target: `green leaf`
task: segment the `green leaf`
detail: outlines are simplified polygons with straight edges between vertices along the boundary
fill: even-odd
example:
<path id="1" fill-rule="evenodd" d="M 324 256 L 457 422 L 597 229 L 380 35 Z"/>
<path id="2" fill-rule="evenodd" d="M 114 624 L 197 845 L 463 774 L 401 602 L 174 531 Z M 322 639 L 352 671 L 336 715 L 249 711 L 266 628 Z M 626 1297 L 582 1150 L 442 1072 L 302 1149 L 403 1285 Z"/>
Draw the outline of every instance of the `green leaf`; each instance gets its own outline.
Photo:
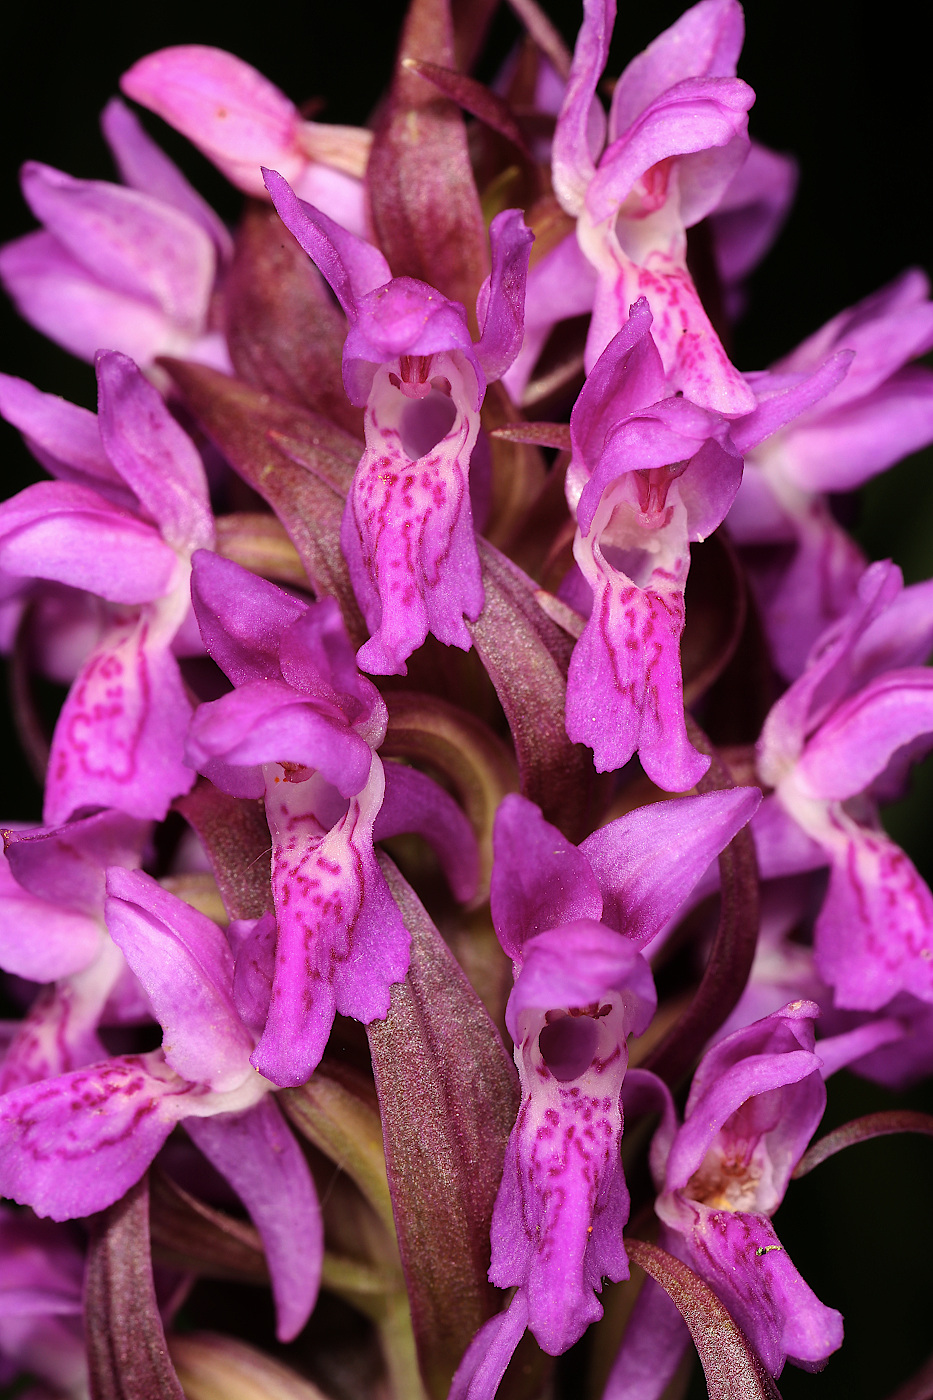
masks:
<path id="1" fill-rule="evenodd" d="M 150 1251 L 148 1182 L 146 1175 L 119 1201 L 89 1219 L 90 1236 L 85 1276 L 84 1318 L 91 1397 L 97 1400 L 186 1400 L 170 1358 L 154 1289 Z"/>
<path id="2" fill-rule="evenodd" d="M 833 1130 L 811 1145 L 792 1173 L 793 1178 L 803 1177 L 824 1161 L 849 1146 L 881 1136 L 902 1133 L 912 1133 L 933 1137 L 933 1117 L 924 1113 L 907 1109 L 895 1109 L 872 1113 L 851 1121 Z"/>
<path id="3" fill-rule="evenodd" d="M 257 918 L 272 906 L 271 877 L 271 841 L 262 800 L 238 799 L 223 793 L 202 776 L 189 793 L 176 800 L 174 806 L 198 835 L 206 852 L 225 907 L 231 919 Z"/>
<path id="4" fill-rule="evenodd" d="M 274 510 L 294 545 L 316 595 L 336 597 L 353 642 L 360 646 L 367 636 L 340 547 L 340 529 L 346 497 L 363 449 L 362 444 L 327 420 L 209 368 L 184 361 L 166 359 L 159 362 L 170 373 L 191 412 L 237 472 Z"/>
<path id="5" fill-rule="evenodd" d="M 710 1400 L 780 1400 L 780 1393 L 741 1329 L 706 1283 L 685 1264 L 658 1247 L 640 1240 L 627 1238 L 625 1243 L 630 1259 L 654 1279 L 669 1295 L 683 1317 L 699 1354 L 706 1378 Z"/>
<path id="6" fill-rule="evenodd" d="M 558 826 L 570 839 L 579 840 L 593 829 L 592 813 L 600 788 L 588 748 L 570 743 L 565 728 L 566 678 L 574 640 L 542 610 L 535 596 L 535 586 L 522 571 L 485 540 L 478 538 L 486 605 L 478 621 L 470 627 L 475 646 L 499 696 L 511 730 L 520 769 L 523 794 L 541 807 L 547 820 Z"/>
<path id="7" fill-rule="evenodd" d="M 386 857 L 379 860 L 412 938 L 411 964 L 405 983 L 393 987 L 389 1017 L 368 1027 L 382 1119 L 392 1203 L 422 1374 L 430 1395 L 445 1397 L 458 1362 L 476 1331 L 497 1309 L 497 1296 L 488 1282 L 491 1219 L 509 1133 L 518 1107 L 517 1076 L 496 1029 L 417 897 Z"/>

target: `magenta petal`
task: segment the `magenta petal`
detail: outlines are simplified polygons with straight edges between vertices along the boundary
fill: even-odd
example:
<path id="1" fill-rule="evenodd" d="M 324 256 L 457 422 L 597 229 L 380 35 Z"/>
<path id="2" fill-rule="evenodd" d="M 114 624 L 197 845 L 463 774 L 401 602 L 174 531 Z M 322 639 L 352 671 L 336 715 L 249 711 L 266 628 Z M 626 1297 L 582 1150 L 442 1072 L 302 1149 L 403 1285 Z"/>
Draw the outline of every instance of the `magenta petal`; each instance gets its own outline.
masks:
<path id="1" fill-rule="evenodd" d="M 200 225 L 207 233 L 224 259 L 232 258 L 233 242 L 226 226 L 191 185 L 178 168 L 147 134 L 137 118 L 119 98 L 112 98 L 105 107 L 101 117 L 102 130 L 113 155 L 123 183 L 178 210 Z"/>
<path id="2" fill-rule="evenodd" d="M 517 962 L 521 960 L 524 943 L 539 933 L 581 919 L 600 920 L 604 906 L 596 879 L 586 857 L 541 815 L 540 809 L 525 798 L 511 793 L 500 802 L 494 825 L 494 862 L 491 881 L 491 911 L 496 933 L 505 952 Z"/>
<path id="3" fill-rule="evenodd" d="M 866 397 L 845 404 L 792 429 L 787 452 L 787 474 L 792 482 L 808 490 L 839 492 L 852 490 L 911 453 L 929 445 L 933 437 L 933 373 L 921 366 L 906 366 Z"/>
<path id="4" fill-rule="evenodd" d="M 132 508 L 136 499 L 124 489 L 121 479 L 106 455 L 102 446 L 96 415 L 53 394 L 43 393 L 26 381 L 0 374 L 0 413 L 22 433 L 30 450 L 52 476 L 101 491 L 115 504 Z"/>
<path id="5" fill-rule="evenodd" d="M 477 304 L 477 316 L 482 328 L 481 338 L 476 346 L 476 354 L 488 382 L 499 379 L 514 361 L 522 345 L 524 322 L 524 306 L 529 253 L 535 235 L 525 226 L 520 210 L 505 210 L 493 219 L 489 231 L 492 262 L 491 276 L 480 292 Z"/>
<path id="6" fill-rule="evenodd" d="M 249 194 L 263 196 L 260 166 L 272 164 L 285 169 L 290 178 L 296 178 L 307 162 L 297 149 L 296 136 L 301 123 L 299 112 L 283 93 L 246 62 L 220 49 L 191 44 L 166 48 L 143 57 L 124 74 L 120 83 L 125 94 L 158 114 L 197 145 L 232 182 Z"/>
<path id="7" fill-rule="evenodd" d="M 690 1204 L 697 1217 L 693 1231 L 686 1239 L 688 1262 L 706 1278 L 742 1328 L 772 1375 L 780 1374 L 786 1357 L 812 1367 L 823 1361 L 843 1343 L 843 1325 L 840 1313 L 822 1304 L 801 1277 L 778 1240 L 770 1221 L 763 1215 L 744 1212 L 713 1211 L 702 1205 Z"/>
<path id="8" fill-rule="evenodd" d="M 131 868 L 139 866 L 149 832 L 149 825 L 117 811 L 106 811 L 59 828 L 4 832 L 6 855 L 12 874 L 23 889 L 64 909 L 70 908 L 100 918 L 105 894 L 105 868 L 111 864 Z"/>
<path id="9" fill-rule="evenodd" d="M 595 164 L 605 139 L 606 122 L 602 107 L 596 97 L 596 89 L 607 60 L 616 11 L 615 0 L 585 0 L 583 21 L 577 37 L 572 65 L 554 135 L 552 158 L 552 175 L 555 191 L 563 207 L 575 217 L 582 213 L 588 188 L 596 172 Z"/>
<path id="10" fill-rule="evenodd" d="M 176 661 L 160 639 L 149 641 L 155 622 L 148 608 L 136 618 L 111 630 L 88 660 L 70 691 L 55 728 L 45 796 L 44 819 L 49 824 L 61 823 L 82 807 L 113 807 L 136 818 L 162 820 L 173 798 L 189 790 L 196 775 L 183 761 L 184 736 L 190 720 L 190 707 Z"/>
<path id="11" fill-rule="evenodd" d="M 372 825 L 384 794 L 380 760 L 374 757 L 371 781 L 359 796 L 351 798 L 345 816 L 327 833 L 303 805 L 314 796 L 300 791 L 305 785 L 281 784 L 265 803 L 273 838 L 272 880 L 278 933 L 272 995 L 265 1029 L 251 1060 L 261 1074 L 282 1086 L 305 1083 L 322 1056 L 336 1011 L 367 1023 L 388 1014 L 391 984 L 402 980 L 407 972 L 410 938 L 372 850 Z"/>
<path id="12" fill-rule="evenodd" d="M 248 1060 L 254 1041 L 238 1016 L 233 997 L 234 960 L 224 934 L 214 922 L 162 888 L 142 871 L 130 871 L 114 866 L 107 873 L 106 925 L 143 987 L 165 1032 L 163 1050 L 167 1063 L 186 1080 L 207 1084 L 219 1093 L 237 1088 L 250 1073 Z"/>
<path id="13" fill-rule="evenodd" d="M 385 766 L 386 789 L 383 804 L 374 824 L 373 840 L 380 841 L 405 832 L 418 833 L 435 850 L 455 898 L 462 902 L 469 900 L 475 892 L 478 872 L 478 850 L 473 829 L 458 804 L 436 783 L 419 771 L 402 764 L 387 762 Z"/>
<path id="14" fill-rule="evenodd" d="M 316 1191 L 306 1161 L 274 1100 L 268 1095 L 244 1113 L 185 1119 L 186 1129 L 196 1144 L 239 1195 L 260 1233 L 270 1273 L 277 1314 L 277 1338 L 283 1342 L 291 1341 L 304 1327 L 317 1298 L 323 1255 L 323 1231 Z"/>
<path id="15" fill-rule="evenodd" d="M 861 829 L 850 822 L 836 841 L 828 892 L 815 927 L 816 964 L 821 977 L 834 988 L 836 1006 L 871 1011 L 879 1010 L 900 992 L 908 992 L 926 1002 L 933 1002 L 933 895 L 905 853 L 881 831 Z"/>
<path id="16" fill-rule="evenodd" d="M 239 565 L 207 550 L 195 552 L 192 558 L 192 602 L 205 645 L 210 655 L 236 686 L 253 681 L 280 678 L 279 647 L 283 631 L 307 610 L 307 604 Z"/>
<path id="17" fill-rule="evenodd" d="M 463 1357 L 451 1384 L 448 1400 L 493 1400 L 510 1361 L 526 1328 L 528 1317 L 528 1305 L 525 1291 L 519 1288 L 505 1310 L 487 1321 L 478 1331 Z"/>
<path id="18" fill-rule="evenodd" d="M 479 426 L 479 414 L 466 403 L 466 390 L 453 385 L 458 413 L 447 434 L 424 455 L 413 461 L 405 452 L 395 427 L 382 422 L 383 401 L 391 394 L 386 371 L 380 370 L 383 390 L 371 393 L 367 414 L 367 433 L 373 440 L 361 459 L 342 521 L 341 544 L 350 569 L 353 586 L 373 637 L 358 652 L 359 667 L 376 674 L 406 674 L 405 660 L 432 633 L 443 643 L 469 650 L 473 642 L 463 619 L 476 620 L 482 610 L 484 597 L 473 527 L 468 476 L 470 459 Z"/>
<path id="19" fill-rule="evenodd" d="M 684 791 L 697 784 L 710 762 L 693 748 L 687 737 L 684 720 L 679 646 L 684 620 L 683 595 L 679 588 L 637 587 L 621 574 L 600 570 L 592 615 L 572 654 L 568 678 L 566 723 L 569 738 L 593 748 L 595 766 L 600 772 L 620 769 L 637 750 L 646 774 L 667 791 Z"/>
<path id="20" fill-rule="evenodd" d="M 797 766 L 795 781 L 808 796 L 830 801 L 844 801 L 866 790 L 885 769 L 898 749 L 918 738 L 933 735 L 933 672 L 920 668 L 887 672 L 869 683 L 831 714 L 808 744 Z"/>
<path id="21" fill-rule="evenodd" d="M 101 940 L 101 929 L 98 922 L 84 913 L 60 907 L 25 891 L 10 877 L 5 860 L 0 870 L 0 966 L 6 971 L 35 982 L 43 983 L 69 976 L 87 966 L 97 954 Z"/>
<path id="22" fill-rule="evenodd" d="M 99 427 L 104 448 L 117 470 L 161 529 L 164 539 L 177 550 L 188 551 L 213 543 L 213 521 L 203 463 L 190 438 L 172 417 L 162 398 L 129 357 L 112 351 L 101 351 L 96 362 L 99 396 Z"/>
<path id="23" fill-rule="evenodd" d="M 96 278 L 119 292 L 160 308 L 177 326 L 198 335 L 206 318 L 215 269 L 215 250 L 203 229 L 178 211 L 141 193 L 104 182 L 77 180 L 52 168 L 31 161 L 22 169 L 22 191 L 34 214 L 70 253 Z"/>
<path id="24" fill-rule="evenodd" d="M 612 430 L 623 418 L 659 400 L 664 391 L 664 373 L 659 354 L 650 333 L 653 318 L 646 298 L 642 297 L 631 308 L 627 320 L 602 352 L 588 375 L 571 414 L 571 435 L 575 460 L 582 462 L 591 472 L 596 470 L 606 442 Z"/>
<path id="25" fill-rule="evenodd" d="M 118 1057 L 57 1078 L 26 1086 L 0 1098 L 0 1194 L 32 1207 L 38 1214 L 60 1220 L 89 1215 L 115 1202 L 140 1178 L 176 1123 L 192 1087 L 165 1066 L 159 1051 L 150 1055 Z"/>
<path id="26" fill-rule="evenodd" d="M 120 604 L 140 604 L 165 595 L 171 588 L 177 567 L 177 557 L 151 526 L 111 504 L 94 490 L 62 482 L 39 482 L 0 505 L 0 568 L 10 574 L 54 580 Z"/>
<path id="27" fill-rule="evenodd" d="M 263 172 L 266 186 L 282 221 L 328 281 L 351 323 L 357 319 L 357 302 L 362 296 L 390 282 L 391 271 L 382 253 L 371 244 L 349 232 L 325 214 L 299 198 L 280 174 L 271 169 Z"/>
<path id="28" fill-rule="evenodd" d="M 603 1392 L 603 1400 L 659 1400 L 672 1379 L 690 1343 L 690 1334 L 678 1309 L 664 1289 L 648 1277 L 643 1285 L 629 1319 L 621 1346 Z"/>
<path id="29" fill-rule="evenodd" d="M 597 830 L 581 844 L 580 853 L 586 857 L 603 893 L 605 922 L 622 932 L 640 947 L 655 937 L 683 903 L 716 857 L 755 813 L 762 798 L 758 789 L 745 787 L 652 804 L 636 810 Z"/>
<path id="30" fill-rule="evenodd" d="M 851 366 L 855 352 L 841 351 L 829 357 L 811 373 L 795 375 L 766 373 L 746 376 L 759 402 L 756 410 L 733 424 L 729 433 L 738 452 L 746 453 L 819 401 L 841 382 Z"/>
<path id="31" fill-rule="evenodd" d="M 628 64 L 615 86 L 610 117 L 611 140 L 628 128 L 642 110 L 669 88 L 692 76 L 734 76 L 744 37 L 744 20 L 741 6 L 734 0 L 706 0 L 694 5 Z"/>
<path id="32" fill-rule="evenodd" d="M 149 364 L 157 354 L 175 352 L 191 338 L 180 331 L 164 308 L 105 283 L 81 264 L 53 235 L 41 230 L 0 247 L 0 278 L 22 317 L 56 343 L 85 360 L 92 361 L 101 344 L 116 346 L 140 363 Z"/>
<path id="33" fill-rule="evenodd" d="M 229 767 L 253 768 L 266 763 L 292 763 L 318 770 L 346 796 L 360 791 L 368 778 L 372 751 L 366 741 L 348 727 L 342 715 L 333 715 L 335 707 L 302 695 L 281 681 L 265 680 L 242 685 L 219 700 L 200 705 L 191 723 L 186 752 L 188 760 L 202 772 L 216 759 Z"/>

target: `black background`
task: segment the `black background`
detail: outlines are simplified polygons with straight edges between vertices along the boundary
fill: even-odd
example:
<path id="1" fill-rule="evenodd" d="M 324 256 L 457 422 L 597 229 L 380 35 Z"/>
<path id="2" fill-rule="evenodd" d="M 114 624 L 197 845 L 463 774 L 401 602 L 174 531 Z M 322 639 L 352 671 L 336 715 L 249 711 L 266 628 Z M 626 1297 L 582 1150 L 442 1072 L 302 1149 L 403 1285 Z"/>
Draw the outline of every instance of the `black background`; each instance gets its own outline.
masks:
<path id="1" fill-rule="evenodd" d="M 739 72 L 758 92 L 750 129 L 761 141 L 798 155 L 803 170 L 797 205 L 778 246 L 756 278 L 750 312 L 737 337 L 736 358 L 741 368 L 761 368 L 834 314 L 912 264 L 933 265 L 929 225 L 931 154 L 931 10 L 897 2 L 860 11 L 842 0 L 749 0 L 747 42 Z M 173 43 L 202 42 L 230 49 L 255 65 L 299 103 L 318 95 L 327 99 L 324 120 L 364 122 L 389 74 L 403 5 L 301 4 L 272 0 L 246 8 L 194 0 L 133 7 L 104 0 L 94 5 L 20 5 L 5 17 L 0 156 L 0 235 L 5 240 L 34 226 L 15 184 L 19 162 L 33 157 L 82 177 L 112 178 L 113 171 L 96 122 L 122 71 L 145 52 Z M 848 1341 L 821 1378 L 787 1370 L 780 1386 L 786 1396 L 881 1400 L 923 1359 L 933 1342 L 930 1260 L 933 1255 L 933 1143 L 901 1138 L 858 1146 L 793 1187 L 777 1222 L 780 1237 L 817 1294 L 846 1315 Z M 933 492 L 930 454 L 922 454 L 869 488 L 862 509 L 860 535 L 873 556 L 893 555 L 912 578 L 927 577 L 933 566 Z M 22 324 L 3 302 L 0 368 L 93 407 L 93 372 Z M 622 7 L 610 64 L 613 73 L 680 13 L 676 0 Z M 234 220 L 239 197 L 187 143 L 152 118 L 147 125 L 226 218 Z M 892 817 L 892 827 L 930 874 L 930 775 L 921 773 L 918 794 Z M 8 739 L 2 818 L 38 818 L 38 795 Z M 13 431 L 0 423 L 0 495 L 10 494 L 38 474 Z M 834 1123 L 893 1101 L 841 1076 L 831 1089 L 830 1112 Z M 506 13 L 494 25 L 491 57 L 480 75 L 488 77 L 518 30 Z M 580 11 L 562 0 L 548 8 L 571 41 Z"/>

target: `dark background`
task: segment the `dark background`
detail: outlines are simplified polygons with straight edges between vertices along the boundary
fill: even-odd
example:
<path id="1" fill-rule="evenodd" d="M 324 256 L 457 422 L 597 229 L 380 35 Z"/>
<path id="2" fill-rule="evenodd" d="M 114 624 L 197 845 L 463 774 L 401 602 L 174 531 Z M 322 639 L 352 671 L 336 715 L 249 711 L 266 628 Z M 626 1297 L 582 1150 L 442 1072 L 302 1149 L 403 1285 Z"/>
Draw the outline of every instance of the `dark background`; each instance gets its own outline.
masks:
<path id="1" fill-rule="evenodd" d="M 741 368 L 761 368 L 836 313 L 912 264 L 933 265 L 928 218 L 931 159 L 930 11 L 900 3 L 859 13 L 843 0 L 749 0 L 747 43 L 739 72 L 759 93 L 750 128 L 760 140 L 800 157 L 802 174 L 797 205 L 779 244 L 754 281 L 749 313 L 737 336 L 736 359 Z M 96 119 L 123 70 L 145 52 L 174 43 L 202 42 L 230 49 L 255 65 L 297 102 L 324 96 L 323 120 L 363 123 L 389 74 L 403 5 L 302 4 L 273 0 L 246 9 L 194 0 L 133 7 L 105 0 L 92 6 L 19 5 L 6 16 L 0 196 L 3 241 L 34 227 L 15 182 L 20 161 L 33 157 L 82 177 L 113 178 Z M 928 1261 L 933 1255 L 933 1144 L 919 1139 L 891 1139 L 858 1147 L 791 1187 L 789 1202 L 776 1221 L 781 1238 L 817 1294 L 846 1314 L 848 1342 L 821 1378 L 788 1369 L 780 1385 L 787 1399 L 881 1400 L 918 1365 L 933 1344 L 933 1288 Z M 933 566 L 933 459 L 928 452 L 893 470 L 864 493 L 858 531 L 872 556 L 894 556 L 911 580 L 928 576 Z M 93 372 L 18 321 L 6 302 L 1 305 L 0 368 L 90 407 L 94 402 Z M 923 770 L 913 797 L 890 816 L 890 825 L 928 875 L 933 873 L 929 835 L 933 818 L 933 772 Z M 608 71 L 615 73 L 680 11 L 678 0 L 623 7 Z M 240 198 L 208 163 L 156 119 L 147 124 L 225 218 L 234 220 Z M 11 740 L 7 741 L 2 819 L 38 819 L 38 794 Z M 842 1075 L 831 1088 L 829 1124 L 897 1101 Z M 0 423 L 0 495 L 8 495 L 39 474 L 13 431 Z M 485 78 L 518 32 L 507 13 L 496 20 Z M 580 18 L 578 6 L 552 0 L 549 9 L 570 41 Z M 918 1092 L 903 1101 L 931 1109 Z"/>

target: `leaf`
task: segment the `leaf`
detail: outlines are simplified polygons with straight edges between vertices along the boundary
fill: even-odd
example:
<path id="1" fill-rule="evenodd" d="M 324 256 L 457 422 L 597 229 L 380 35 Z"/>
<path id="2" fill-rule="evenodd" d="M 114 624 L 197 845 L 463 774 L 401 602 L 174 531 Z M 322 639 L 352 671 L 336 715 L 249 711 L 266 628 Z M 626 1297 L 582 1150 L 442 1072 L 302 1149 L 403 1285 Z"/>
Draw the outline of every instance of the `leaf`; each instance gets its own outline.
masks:
<path id="1" fill-rule="evenodd" d="M 394 1230 L 380 1120 L 371 1087 L 344 1065 L 325 1058 L 305 1085 L 280 1091 L 277 1098 L 290 1120 L 302 1134 L 352 1179 L 391 1234 Z"/>
<path id="2" fill-rule="evenodd" d="M 564 450 L 571 450 L 570 425 L 561 423 L 531 422 L 518 422 L 493 429 L 490 435 L 497 440 L 519 443 L 531 443 L 539 446 Z"/>
<path id="3" fill-rule="evenodd" d="M 627 1238 L 625 1242 L 630 1259 L 665 1289 L 683 1317 L 699 1354 L 706 1378 L 710 1400 L 780 1400 L 780 1393 L 740 1328 L 706 1283 L 685 1264 L 658 1247 L 640 1240 Z"/>
<path id="4" fill-rule="evenodd" d="M 362 436 L 363 413 L 349 402 L 342 381 L 342 353 L 348 327 L 315 266 L 284 227 L 274 208 L 249 200 L 236 236 L 235 256 L 225 286 L 225 333 L 236 374 L 245 382 L 290 403 L 313 410 L 356 436 Z"/>
<path id="5" fill-rule="evenodd" d="M 435 86 L 403 63 L 406 58 L 454 68 L 452 24 L 447 0 L 412 0 L 404 27 L 391 91 L 375 136 L 366 175 L 374 230 L 394 275 L 416 277 L 463 304 L 475 330 L 474 302 L 489 268 L 486 233 L 471 167 L 462 113 L 454 102 L 439 96 Z"/>
<path id="6" fill-rule="evenodd" d="M 271 879 L 271 841 L 262 800 L 238 799 L 223 793 L 202 776 L 188 794 L 176 800 L 174 806 L 194 830 L 204 846 L 225 907 L 231 919 L 257 918 L 272 906 Z"/>
<path id="7" fill-rule="evenodd" d="M 461 1357 L 476 1331 L 497 1309 L 496 1295 L 487 1280 L 492 1210 L 500 1181 L 506 1145 L 519 1103 L 515 1071 L 498 1034 L 469 983 L 412 890 L 385 856 L 379 860 L 412 938 L 411 965 L 405 982 L 392 988 L 392 1005 L 387 1019 L 371 1023 L 368 1030 L 382 1120 L 393 1209 L 422 1373 L 429 1393 L 443 1399 Z"/>
<path id="8" fill-rule="evenodd" d="M 424 77 L 454 102 L 515 145 L 524 157 L 530 162 L 533 158 L 508 102 L 481 83 L 467 75 L 431 62 L 405 57 L 402 61 L 403 67 Z"/>
<path id="9" fill-rule="evenodd" d="M 169 1355 L 154 1288 L 150 1253 L 148 1181 L 145 1175 L 119 1202 L 89 1218 L 90 1237 L 85 1276 L 84 1313 L 91 1400 L 185 1400 Z"/>
<path id="10" fill-rule="evenodd" d="M 720 911 L 719 922 L 701 982 L 692 1000 L 660 1044 L 641 1063 L 672 1086 L 696 1060 L 710 1036 L 723 1024 L 745 990 L 755 953 L 759 926 L 759 893 L 757 863 L 751 831 L 746 825 L 719 855 L 720 889 Z M 696 788 L 701 793 L 730 789 L 736 785 L 724 763 L 702 730 L 687 714 L 687 736 L 698 750 L 711 756 L 711 766 Z"/>
<path id="11" fill-rule="evenodd" d="M 558 826 L 571 840 L 578 840 L 593 828 L 589 816 L 598 789 L 589 749 L 570 743 L 565 730 L 566 677 L 574 642 L 538 605 L 533 582 L 485 540 L 478 538 L 486 602 L 481 616 L 470 629 L 477 650 L 499 696 L 511 730 L 520 769 L 523 794 L 541 807 L 547 820 Z"/>
<path id="12" fill-rule="evenodd" d="M 303 588 L 307 586 L 307 576 L 297 552 L 281 523 L 274 514 L 238 512 L 215 518 L 216 550 L 220 555 L 267 579 Z"/>
<path id="13" fill-rule="evenodd" d="M 824 1161 L 850 1146 L 876 1137 L 900 1133 L 914 1133 L 933 1137 L 933 1117 L 922 1112 L 905 1109 L 881 1111 L 863 1116 L 833 1130 L 811 1145 L 792 1173 L 793 1179 L 803 1177 Z"/>
<path id="14" fill-rule="evenodd" d="M 367 636 L 340 547 L 340 528 L 346 497 L 363 445 L 326 420 L 204 366 L 168 358 L 158 362 L 171 374 L 190 410 L 239 475 L 263 497 L 278 516 L 297 551 L 316 595 L 336 597 L 354 645 L 361 645 Z"/>
<path id="15" fill-rule="evenodd" d="M 258 1231 L 252 1224 L 234 1218 L 191 1195 L 157 1167 L 151 1172 L 150 1193 L 150 1226 L 153 1256 L 159 1262 L 180 1270 L 196 1272 L 210 1277 L 262 1283 L 268 1281 L 269 1275 Z"/>
<path id="16" fill-rule="evenodd" d="M 327 1400 L 326 1396 L 311 1382 L 278 1361 L 235 1338 L 207 1333 L 192 1333 L 172 1337 L 170 1348 L 187 1400 Z M 140 1392 L 135 1400 L 151 1400 L 147 1393 Z"/>
<path id="17" fill-rule="evenodd" d="M 503 796 L 518 789 L 518 776 L 513 756 L 504 743 L 484 724 L 470 713 L 437 697 L 402 691 L 388 691 L 384 697 L 389 711 L 388 732 L 380 750 L 382 757 L 401 757 L 429 764 L 449 779 L 476 833 L 480 850 L 480 867 L 477 894 L 472 904 L 481 903 L 488 898 L 492 861 L 492 830 L 495 813 Z"/>

